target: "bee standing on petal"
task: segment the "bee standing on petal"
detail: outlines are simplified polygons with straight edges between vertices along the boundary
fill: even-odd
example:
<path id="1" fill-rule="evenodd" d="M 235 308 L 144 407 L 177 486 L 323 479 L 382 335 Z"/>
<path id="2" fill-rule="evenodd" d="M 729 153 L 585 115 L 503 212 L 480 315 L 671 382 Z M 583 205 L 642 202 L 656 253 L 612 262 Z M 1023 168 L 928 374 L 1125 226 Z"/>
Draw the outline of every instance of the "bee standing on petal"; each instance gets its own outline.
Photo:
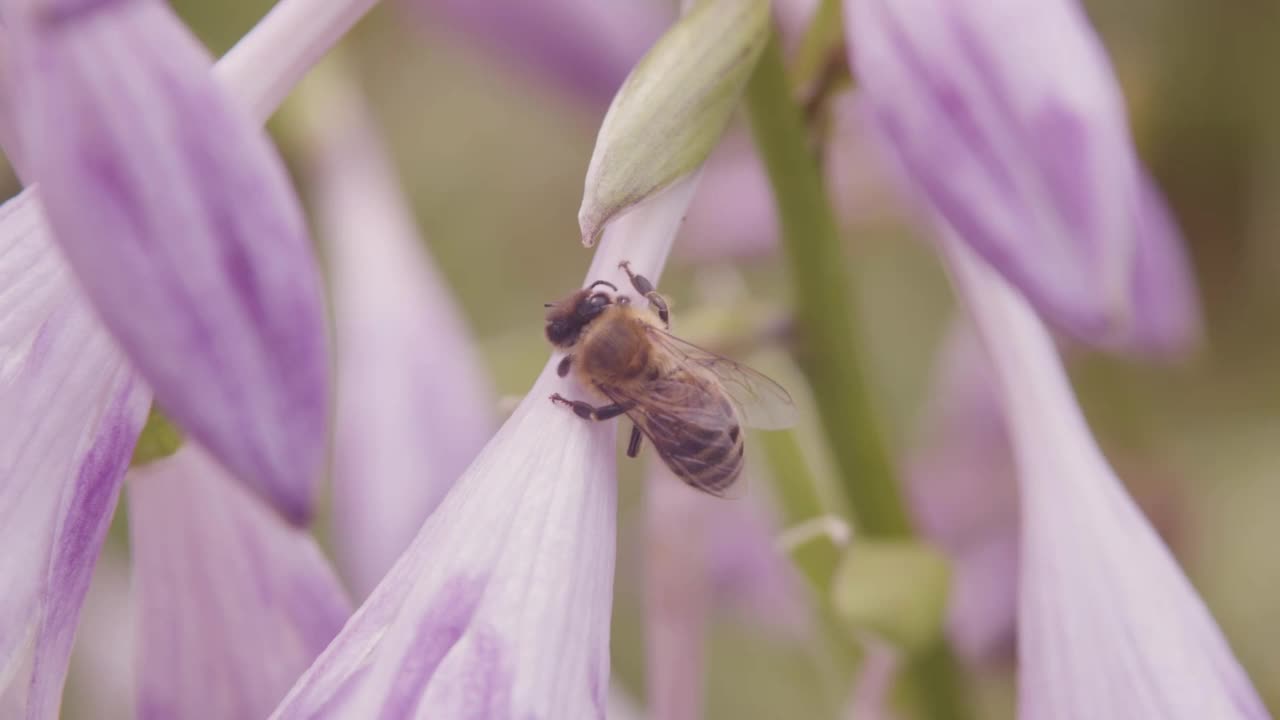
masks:
<path id="1" fill-rule="evenodd" d="M 569 352 L 558 364 L 557 372 L 562 378 L 573 372 L 582 385 L 607 403 L 598 405 L 553 394 L 550 401 L 568 407 L 582 419 L 602 422 L 624 414 L 634 422 L 626 454 L 637 457 L 643 437 L 648 437 L 667 466 L 688 485 L 713 495 L 724 496 L 740 475 L 744 464 L 743 424 L 776 430 L 791 425 L 794 419 L 794 405 L 789 394 L 776 382 L 730 359 L 702 349 L 669 334 L 669 306 L 647 278 L 633 272 L 627 260 L 619 265 L 627 274 L 636 293 L 650 303 L 647 311 L 637 309 L 629 296 L 618 294 L 617 286 L 601 279 L 547 307 L 546 336 L 553 345 Z M 612 288 L 614 294 L 595 289 L 601 286 Z"/>

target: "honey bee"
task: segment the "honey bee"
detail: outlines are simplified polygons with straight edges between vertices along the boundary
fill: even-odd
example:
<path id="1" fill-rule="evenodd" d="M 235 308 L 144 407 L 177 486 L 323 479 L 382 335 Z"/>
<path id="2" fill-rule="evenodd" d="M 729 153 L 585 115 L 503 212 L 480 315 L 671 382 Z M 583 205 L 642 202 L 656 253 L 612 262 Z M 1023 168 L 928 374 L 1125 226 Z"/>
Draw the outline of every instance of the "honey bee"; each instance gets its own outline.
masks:
<path id="1" fill-rule="evenodd" d="M 547 307 L 545 335 L 555 347 L 568 351 L 556 370 L 562 378 L 573 372 L 583 385 L 607 402 L 598 405 L 553 394 L 550 401 L 567 407 L 584 420 L 603 421 L 625 414 L 634 422 L 626 455 L 636 458 L 643 438 L 647 436 L 666 465 L 689 486 L 722 498 L 741 473 L 744 460 L 743 425 L 771 429 L 789 426 L 794 421 L 794 406 L 788 393 L 776 382 L 729 359 L 700 348 L 669 334 L 669 306 L 647 278 L 634 273 L 625 260 L 619 267 L 625 270 L 635 291 L 648 301 L 648 311 L 639 309 L 611 283 L 602 279 Z"/>

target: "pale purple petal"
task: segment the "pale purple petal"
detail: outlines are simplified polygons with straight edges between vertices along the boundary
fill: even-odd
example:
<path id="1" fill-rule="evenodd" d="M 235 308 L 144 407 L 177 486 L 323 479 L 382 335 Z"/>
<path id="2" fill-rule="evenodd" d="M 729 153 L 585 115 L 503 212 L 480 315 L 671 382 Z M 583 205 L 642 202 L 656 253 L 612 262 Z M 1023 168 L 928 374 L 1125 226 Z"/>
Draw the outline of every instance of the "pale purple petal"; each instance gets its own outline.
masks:
<path id="1" fill-rule="evenodd" d="M 1268 714 L 1201 599 L 1102 456 L 1077 405 L 1051 338 L 1026 301 L 952 235 L 942 241 L 954 278 L 995 367 L 1020 475 L 1022 524 L 1022 573 L 1019 603 L 1019 705 L 1021 718 L 1097 718 L 1101 720 L 1199 720 L 1205 718 L 1268 718 Z"/>
<path id="2" fill-rule="evenodd" d="M 1049 321 L 1087 342 L 1125 348 L 1153 330 L 1142 327 L 1152 310 L 1135 307 L 1153 292 L 1135 292 L 1135 282 L 1176 284 L 1179 280 L 1134 276 L 1148 220 L 1143 176 L 1130 141 L 1124 101 L 1104 50 L 1075 0 L 983 0 L 964 4 L 937 0 L 845 0 L 852 62 L 877 126 L 913 187 L 982 257 L 1011 281 Z M 1156 247 L 1175 240 L 1151 238 L 1150 252 L 1177 252 Z"/>
<path id="3" fill-rule="evenodd" d="M 305 522 L 312 510 L 324 445 L 328 379 L 324 314 L 319 277 L 301 213 L 283 166 L 261 130 L 213 83 L 208 56 L 161 2 L 119 2 L 90 10 L 58 7 L 59 14 L 20 18 L 13 30 L 24 147 L 59 244 L 104 323 L 157 394 L 158 405 L 238 475 L 294 522 Z"/>
<path id="4" fill-rule="evenodd" d="M 426 522 L 417 538 L 331 645 L 293 689 L 273 717 L 477 717 L 598 718 L 604 715 L 609 685 L 609 640 L 616 533 L 615 423 L 587 423 L 547 399 L 554 391 L 577 397 L 582 389 L 555 374 L 560 357 L 553 356 L 524 400 Z M 634 269 L 656 280 L 695 184 L 691 177 L 646 202 L 610 225 L 587 277 L 626 283 L 617 263 L 629 259 Z"/>
<path id="5" fill-rule="evenodd" d="M 0 578 L 4 578 L 4 591 L 0 593 L 0 717 L 51 718 L 56 717 L 79 611 L 118 495 L 118 489 L 146 415 L 150 396 L 89 310 L 49 240 L 34 194 L 29 190 L 0 207 L 0 428 L 0 548 Z"/>
<path id="6" fill-rule="evenodd" d="M 139 718 L 253 718 L 266 716 L 337 633 L 352 608 L 331 567 L 310 535 L 289 525 L 227 475 L 198 445 L 188 443 L 172 456 L 132 469 L 127 480 L 137 636 L 137 706 Z"/>
<path id="7" fill-rule="evenodd" d="M 1133 305 L 1136 315 L 1132 343 L 1135 350 L 1158 355 L 1177 354 L 1195 346 L 1201 338 L 1203 329 L 1196 283 L 1182 236 L 1159 189 L 1151 179 L 1145 177 L 1142 191 L 1143 229 L 1137 240 L 1133 288 Z"/>
<path id="8" fill-rule="evenodd" d="M 602 107 L 608 103 L 634 65 L 657 39 L 674 18 L 675 5 L 649 0 L 543 0 L 533 3 L 522 0 L 403 0 L 427 17 L 433 26 L 443 25 L 466 33 L 522 69 L 532 69 L 566 89 Z"/>
<path id="9" fill-rule="evenodd" d="M 461 313 L 416 231 L 412 215 L 365 110 L 364 101 L 337 68 L 304 89 L 301 96 L 308 123 L 313 197 L 331 271 L 337 357 L 337 399 L 332 476 L 335 550 L 340 567 L 359 598 L 368 594 L 409 544 L 425 520 L 496 429 L 495 397 Z"/>
<path id="10" fill-rule="evenodd" d="M 939 366 L 920 439 L 907 463 L 907 488 L 916 521 L 922 532 L 953 559 L 953 579 L 948 608 L 948 633 L 956 650 L 969 661 L 988 661 L 1007 655 L 1013 643 L 1016 620 L 1018 533 L 1018 496 L 1012 451 L 999 402 L 997 383 L 982 346 L 969 324 L 957 323 L 949 334 L 939 357 Z"/>
<path id="11" fill-rule="evenodd" d="M 849 720 L 895 720 L 899 716 L 891 710 L 891 693 L 895 685 L 903 660 L 891 646 L 881 644 L 869 643 L 862 664 L 858 671 L 854 686 L 850 703 L 845 716 Z"/>

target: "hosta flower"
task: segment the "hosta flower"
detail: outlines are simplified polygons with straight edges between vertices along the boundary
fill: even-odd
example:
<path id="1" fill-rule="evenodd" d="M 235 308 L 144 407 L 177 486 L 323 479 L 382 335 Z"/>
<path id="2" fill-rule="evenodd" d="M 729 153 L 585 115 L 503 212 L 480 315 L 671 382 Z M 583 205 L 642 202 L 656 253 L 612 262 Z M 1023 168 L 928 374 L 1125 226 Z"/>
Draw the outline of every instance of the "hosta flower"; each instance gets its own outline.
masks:
<path id="1" fill-rule="evenodd" d="M 416 538 L 330 646 L 301 679 L 272 716 L 280 719 L 372 715 L 399 717 L 603 717 L 609 686 L 609 639 L 616 530 L 615 423 L 589 423 L 548 400 L 555 393 L 580 398 L 583 390 L 557 372 L 561 357 L 551 357 L 528 394 L 424 524 Z M 614 179 L 586 189 L 582 211 L 584 240 L 604 236 L 583 284 L 604 280 L 627 288 L 622 261 L 656 282 L 696 185 L 697 171 L 725 123 L 725 105 L 732 105 L 765 27 L 736 0 L 704 0 L 670 31 L 624 85 L 604 123 L 589 173 Z M 661 96 L 695 128 L 681 128 L 682 143 L 661 144 L 647 132 L 634 136 L 625 131 L 652 109 L 636 98 Z M 663 88 L 658 81 L 666 71 L 691 81 Z M 702 64 L 706 43 L 715 44 L 717 62 Z M 710 37 L 690 32 L 703 24 L 725 31 Z M 726 53 L 748 66 L 722 62 Z M 636 188 L 647 188 L 645 197 L 627 193 Z M 677 162 L 661 157 L 662 152 L 680 155 Z"/>
<path id="2" fill-rule="evenodd" d="M 314 539 L 306 532 L 290 526 L 232 480 L 202 448 L 189 443 L 172 455 L 130 471 L 127 488 L 133 568 L 132 598 L 135 612 L 137 713 L 140 718 L 250 718 L 266 716 L 350 616 L 350 602 Z"/>
<path id="3" fill-rule="evenodd" d="M 0 378 L 0 427 L 7 429 L 0 443 L 0 542 L 9 549 L 0 568 L 6 590 L 0 600 L 0 717 L 56 717 L 71 642 L 86 588 L 136 440 L 146 417 L 152 394 L 109 335 L 57 249 L 36 189 L 32 186 L 0 208 Z M 120 139 L 142 142 L 129 128 L 97 123 L 113 119 L 128 127 L 138 120 L 110 103 L 142 99 L 162 119 L 174 117 L 162 108 L 166 100 L 223 102 L 189 66 L 201 57 L 157 2 L 131 2 L 92 8 L 39 3 L 6 15 L 8 56 L 19 86 L 37 96 L 21 119 L 39 148 L 58 132 L 104 133 L 103 143 L 84 147 L 137 172 L 143 157 L 123 157 L 124 146 L 107 147 Z M 130 176 L 135 185 L 106 184 L 103 196 L 92 196 L 93 177 L 84 177 L 84 168 L 113 169 L 88 163 L 79 169 L 60 166 L 75 149 L 45 147 L 50 156 L 28 163 L 30 155 L 9 147 L 27 181 L 53 169 L 54 186 L 64 181 L 67 194 L 87 193 L 85 209 L 60 208 L 72 232 L 84 232 L 84 212 L 104 213 L 129 240 L 150 227 L 123 220 L 171 219 L 163 203 L 187 209 L 200 232 L 182 226 L 178 238 L 155 238 L 156 286 L 177 288 L 190 271 L 198 278 L 222 271 L 192 267 L 160 251 L 191 233 L 218 241 L 209 251 L 235 247 L 242 220 L 197 212 L 215 207 L 232 214 L 242 208 L 225 205 L 245 189 L 213 185 L 208 178 L 185 178 L 211 194 L 200 202 L 175 203 L 167 188 L 134 204 L 115 190 L 157 188 L 141 176 Z M 304 68 L 299 57 L 317 58 L 318 48 L 340 35 L 371 3 L 333 3 L 294 26 L 287 42 L 274 42 L 271 62 L 232 63 L 257 74 L 244 100 L 257 109 L 279 101 L 282 78 L 296 80 Z M 171 156 L 174 148 L 225 154 L 233 148 L 202 145 L 203 114 L 196 115 L 179 143 L 152 158 L 168 172 L 185 167 L 188 160 Z M 79 81 L 86 103 L 96 98 L 108 112 L 96 118 L 87 112 L 53 116 L 45 127 L 28 128 L 32 114 L 45 112 L 58 102 L 77 103 L 72 88 Z M 281 37 L 278 22 L 294 22 L 309 3 L 289 0 L 277 7 L 246 43 L 245 53 L 262 49 L 254 38 Z M 309 502 L 306 448 L 301 446 L 301 483 L 277 483 L 288 509 L 301 510 Z M 91 51 L 120 40 L 107 30 L 147 36 L 109 58 Z M 230 297 L 201 297 L 204 306 L 224 302 L 245 311 L 243 291 L 253 284 L 229 287 Z M 113 101 L 110 81 L 142 79 Z M 152 318 L 182 310 L 137 306 L 138 316 Z M 214 130 L 233 111 L 209 106 Z M 116 238 L 102 232 L 115 226 L 105 220 L 94 236 L 101 246 Z M 244 77 L 234 66 L 223 74 L 234 90 Z M 173 58 L 145 54 L 152 45 L 176 50 Z M 199 381 L 191 388 L 169 387 L 177 395 L 200 396 Z M 207 398 L 214 406 L 192 412 L 223 413 L 222 398 Z M 272 317 L 243 315 L 247 329 Z M 289 293 L 261 299 L 264 312 Z M 85 86 L 83 80 L 101 76 L 106 84 Z M 7 94 L 4 107 L 16 110 L 20 103 Z M 224 141 L 242 139 L 246 131 L 235 129 Z M 95 243 L 86 241 L 78 250 L 93 255 Z M 129 151 L 147 156 L 145 144 L 134 144 Z M 255 342 L 247 350 L 264 350 L 266 342 Z M 225 354 L 243 348 L 218 347 Z M 210 231 L 220 220 L 235 220 Z M 168 82 L 158 93 L 155 80 Z M 285 357 L 298 348 L 282 348 Z"/>
<path id="4" fill-rule="evenodd" d="M 905 174 L 930 209 L 945 219 L 965 242 L 1006 276 L 1051 323 L 1086 341 L 1119 348 L 1155 351 L 1185 348 L 1199 329 L 1179 235 L 1137 161 L 1130 142 L 1124 102 L 1104 51 L 1075 1 L 990 0 L 961 4 L 935 0 L 845 0 L 852 64 L 877 126 Z M 1149 303 L 1155 296 L 1173 300 L 1172 304 Z"/>
<path id="5" fill-rule="evenodd" d="M 1003 279 L 954 238 L 946 238 L 950 269 L 995 367 L 1021 480 L 1021 581 L 1019 597 L 1019 709 L 1022 718 L 1159 718 L 1166 720 L 1205 718 L 1265 718 L 1269 716 L 1206 607 L 1144 516 L 1126 492 L 1094 442 L 1074 397 L 1050 336 L 1024 300 Z"/>
<path id="6" fill-rule="evenodd" d="M 314 203 L 331 267 L 337 355 L 337 394 L 332 477 L 335 552 L 342 571 L 359 597 L 365 597 L 407 547 L 427 517 L 493 433 L 495 399 L 482 374 L 484 367 L 451 296 L 416 235 L 410 210 L 396 185 L 394 173 L 379 144 L 360 96 L 337 68 L 303 86 L 303 116 L 308 123 Z"/>
<path id="7" fill-rule="evenodd" d="M 282 165 L 259 126 L 230 100 L 208 72 L 212 62 L 167 7 L 157 2 L 120 2 L 86 9 L 38 3 L 14 20 L 12 61 L 22 148 L 57 241 L 101 320 L 156 394 L 160 406 L 243 480 L 297 523 L 310 516 L 326 430 L 328 365 L 320 281 L 300 209 Z"/>
<path id="8" fill-rule="evenodd" d="M 1000 0 L 960 5 L 924 0 L 847 0 L 852 62 L 885 140 L 931 213 L 955 284 L 989 356 L 1019 475 L 1020 566 L 1018 646 L 1020 715 L 1025 718 L 1256 718 L 1267 714 L 1201 600 L 1113 472 L 1089 433 L 1041 316 L 1085 339 L 1126 349 L 1165 349 L 1185 344 L 1195 324 L 1194 301 L 1174 227 L 1136 160 L 1126 129 L 1123 102 L 1103 52 L 1075 2 Z"/>
<path id="9" fill-rule="evenodd" d="M 550 359 L 527 396 L 425 523 L 417 537 L 331 645 L 293 689 L 273 716 L 281 719 L 385 714 L 397 717 L 602 717 L 609 685 L 608 645 L 615 541 L 615 424 L 586 422 L 547 400 L 555 392 L 577 397 L 579 390 L 556 373 L 559 357 Z M 617 263 L 628 259 L 635 271 L 657 278 L 694 186 L 688 179 L 613 221 L 585 279 L 627 282 Z"/>

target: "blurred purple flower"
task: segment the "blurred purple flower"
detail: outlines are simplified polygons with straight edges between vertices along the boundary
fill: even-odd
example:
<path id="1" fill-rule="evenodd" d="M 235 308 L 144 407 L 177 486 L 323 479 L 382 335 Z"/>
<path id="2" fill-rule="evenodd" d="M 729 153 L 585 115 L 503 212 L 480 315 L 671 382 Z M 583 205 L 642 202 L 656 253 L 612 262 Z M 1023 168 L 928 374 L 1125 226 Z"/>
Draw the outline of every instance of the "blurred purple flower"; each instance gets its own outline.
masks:
<path id="1" fill-rule="evenodd" d="M 774 528 L 760 500 L 728 503 L 692 489 L 675 477 L 662 462 L 649 462 L 646 481 L 645 606 L 648 702 L 652 717 L 673 720 L 702 717 L 705 635 L 712 617 L 733 609 L 747 614 L 762 627 L 798 635 L 808 628 L 803 581 L 776 545 Z"/>
<path id="2" fill-rule="evenodd" d="M 203 449 L 189 442 L 175 454 L 129 471 L 128 491 L 137 654 L 136 703 L 139 718 L 250 718 L 266 716 L 344 624 L 352 607 L 334 572 L 310 534 L 284 523 L 256 498 L 234 483 Z"/>
<path id="3" fill-rule="evenodd" d="M 39 4 L 13 19 L 16 103 L 24 150 L 60 247 L 104 323 L 156 393 L 159 405 L 244 481 L 297 524 L 311 516 L 326 433 L 328 364 L 321 288 L 303 217 L 283 166 L 262 131 L 212 80 L 209 57 L 164 4 L 144 1 L 85 7 Z"/>
<path id="4" fill-rule="evenodd" d="M 333 507 L 335 552 L 342 570 L 360 599 L 368 594 L 414 538 L 422 524 L 493 433 L 496 402 L 462 315 L 416 232 L 410 208 L 397 187 L 394 171 L 380 146 L 362 97 L 340 68 L 327 68 L 301 92 L 311 158 L 314 203 L 331 268 L 337 354 L 337 403 L 334 438 Z"/>
<path id="5" fill-rule="evenodd" d="M 1103 48 L 1074 0 L 990 0 L 958 5 L 940 0 L 845 0 L 851 61 L 878 128 L 913 186 L 925 200 L 974 250 L 1006 276 L 1050 322 L 1087 342 L 1118 349 L 1155 352 L 1185 349 L 1198 335 L 1195 293 L 1176 229 L 1137 160 L 1129 138 L 1124 101 Z M 1168 301 L 1159 307 L 1148 302 L 1157 297 Z"/>
<path id="6" fill-rule="evenodd" d="M 27 190 L 0 208 L 0 428 L 0 548 L 0 669 L 0 718 L 47 718 L 56 716 L 77 620 L 135 440 L 146 418 L 150 395 L 91 313 L 51 243 L 34 191 Z"/>
<path id="7" fill-rule="evenodd" d="M 522 69 L 532 68 L 551 81 L 603 110 L 634 65 L 675 17 L 676 5 L 648 0 L 544 0 L 535 4 L 520 0 L 405 0 L 413 10 L 419 11 L 435 24 L 441 23 L 468 34 L 492 51 Z"/>
<path id="8" fill-rule="evenodd" d="M 923 534 L 946 551 L 953 561 L 953 579 L 946 627 L 954 648 L 971 663 L 1010 656 L 1015 636 L 1018 556 L 1018 497 L 1013 456 L 990 362 L 970 325 L 958 322 L 951 330 L 938 361 L 939 366 L 919 445 L 914 449 L 907 469 L 907 488 L 915 518 Z"/>
<path id="9" fill-rule="evenodd" d="M 1021 518 L 1021 568 L 1018 647 L 1020 716 L 1024 718 L 1178 719 L 1270 717 L 1205 606 L 1145 517 L 1130 498 L 1091 437 L 1049 333 L 1025 301 L 944 226 L 943 246 L 956 284 L 991 359 L 1019 470 Z"/>
<path id="10" fill-rule="evenodd" d="M 409 717 L 428 712 L 437 717 L 602 717 L 609 688 L 609 641 L 616 527 L 615 424 L 587 423 L 547 401 L 553 391 L 577 397 L 581 390 L 556 374 L 559 355 L 552 357 L 527 396 L 429 518 L 410 547 L 276 711 L 275 718 L 375 716 Z M 635 270 L 657 280 L 697 177 L 676 184 L 615 220 L 608 228 L 586 278 L 627 282 L 617 263 L 626 258 Z"/>

